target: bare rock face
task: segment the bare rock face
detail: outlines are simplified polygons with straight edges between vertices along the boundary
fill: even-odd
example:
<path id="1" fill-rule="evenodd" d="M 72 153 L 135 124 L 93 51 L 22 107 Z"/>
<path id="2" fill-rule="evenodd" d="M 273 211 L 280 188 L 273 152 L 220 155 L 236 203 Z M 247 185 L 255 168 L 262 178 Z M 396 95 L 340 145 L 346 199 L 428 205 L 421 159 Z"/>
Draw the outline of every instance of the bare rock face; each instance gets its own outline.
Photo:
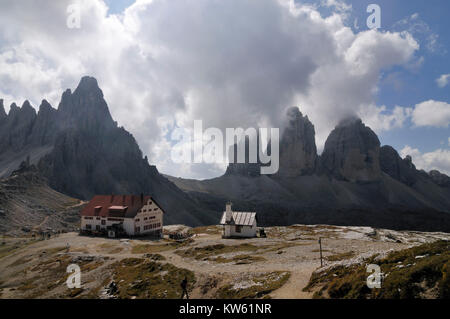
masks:
<path id="1" fill-rule="evenodd" d="M 72 128 L 82 129 L 90 131 L 101 131 L 106 128 L 111 128 L 116 126 L 116 124 L 113 120 L 109 111 L 109 109 L 103 97 L 103 93 L 99 87 L 96 78 L 86 76 L 82 78 L 76 90 L 72 93 L 70 89 L 67 90 L 63 93 L 61 101 L 58 107 L 59 123 L 63 129 Z"/>
<path id="2" fill-rule="evenodd" d="M 57 128 L 58 126 L 57 122 L 58 118 L 58 114 L 56 109 L 52 108 L 50 104 L 45 100 L 43 100 L 40 105 L 38 114 L 34 125 L 32 131 L 31 137 L 33 145 L 48 145 L 53 143 L 58 132 Z"/>
<path id="3" fill-rule="evenodd" d="M 432 179 L 434 183 L 442 187 L 445 187 L 450 188 L 450 177 L 436 170 L 433 170 L 429 172 L 429 173 L 430 178 Z"/>
<path id="4" fill-rule="evenodd" d="M 317 162 L 317 150 L 315 142 L 315 130 L 313 125 L 309 120 L 307 116 L 303 116 L 298 107 L 293 107 L 287 110 L 287 122 L 280 141 L 280 164 L 279 175 L 285 177 L 294 177 L 302 175 L 308 175 L 314 173 Z"/>
<path id="5" fill-rule="evenodd" d="M 358 181 L 363 182 L 379 180 L 381 177 L 381 173 L 379 157 L 380 155 L 380 141 L 374 132 L 368 127 L 364 125 L 360 119 L 355 118 L 351 118 L 341 122 L 331 133 L 326 141 L 324 151 L 321 157 L 322 166 L 325 172 L 338 179 L 354 182 Z"/>
<path id="6" fill-rule="evenodd" d="M 0 152 L 4 152 L 9 149 L 20 150 L 29 143 L 31 137 L 31 133 L 36 117 L 36 113 L 34 109 L 27 100 L 25 101 L 20 109 L 14 102 L 11 106 L 7 117 L 5 117 L 1 123 L 0 132 Z M 3 106 L 2 108 L 4 112 Z"/>
<path id="7" fill-rule="evenodd" d="M 4 108 L 3 99 L 0 99 L 0 123 L 6 119 L 7 117 L 7 115 Z"/>
<path id="8" fill-rule="evenodd" d="M 236 175 L 243 176 L 252 177 L 261 176 L 260 171 L 261 165 L 258 161 L 255 163 L 251 163 L 249 155 L 250 141 L 249 137 L 247 135 L 244 141 L 241 141 L 233 146 L 234 152 L 234 157 L 230 158 L 230 162 L 224 175 Z M 245 151 L 245 158 L 244 163 L 238 163 L 238 145 L 242 145 L 239 143 L 245 143 L 244 147 Z M 257 147 L 257 151 L 259 147 L 259 141 L 260 140 L 256 139 Z"/>
<path id="9" fill-rule="evenodd" d="M 402 159 L 394 148 L 390 146 L 383 146 L 380 150 L 380 162 L 381 170 L 393 178 L 409 186 L 413 185 L 417 181 L 418 173 L 414 165 L 410 156 L 406 156 L 405 159 Z"/>

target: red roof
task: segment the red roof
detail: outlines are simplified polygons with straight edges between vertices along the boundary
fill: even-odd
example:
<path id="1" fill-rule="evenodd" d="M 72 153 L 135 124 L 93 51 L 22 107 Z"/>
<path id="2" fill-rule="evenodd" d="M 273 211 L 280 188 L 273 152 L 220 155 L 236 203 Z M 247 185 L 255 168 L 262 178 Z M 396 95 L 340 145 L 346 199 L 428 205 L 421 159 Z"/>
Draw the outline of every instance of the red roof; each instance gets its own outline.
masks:
<path id="1" fill-rule="evenodd" d="M 81 212 L 81 216 L 115 217 L 134 218 L 142 207 L 150 200 L 155 203 L 158 207 L 162 209 L 153 199 L 151 196 L 143 196 L 143 201 L 141 200 L 141 196 L 131 195 L 96 195 L 91 200 L 83 209 Z"/>

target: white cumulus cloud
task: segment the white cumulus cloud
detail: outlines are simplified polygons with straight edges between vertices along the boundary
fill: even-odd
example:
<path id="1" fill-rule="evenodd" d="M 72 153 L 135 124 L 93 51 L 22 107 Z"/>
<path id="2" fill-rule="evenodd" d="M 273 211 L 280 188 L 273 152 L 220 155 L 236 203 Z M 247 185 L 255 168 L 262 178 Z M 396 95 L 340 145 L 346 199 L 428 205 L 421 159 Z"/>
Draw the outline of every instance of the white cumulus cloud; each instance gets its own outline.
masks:
<path id="1" fill-rule="evenodd" d="M 438 170 L 446 175 L 450 175 L 450 150 L 446 149 L 438 149 L 434 151 L 425 153 L 420 152 L 420 151 L 407 145 L 400 151 L 400 155 L 404 158 L 406 155 L 410 155 L 414 164 L 415 164 L 418 169 L 422 169 L 428 172 L 431 170 Z"/>
<path id="2" fill-rule="evenodd" d="M 448 83 L 450 79 L 450 74 L 442 74 L 438 79 L 437 77 L 436 82 L 438 86 L 438 87 L 443 88 L 448 85 Z"/>
<path id="3" fill-rule="evenodd" d="M 182 167 L 172 162 L 168 154 L 171 143 L 166 136 L 176 127 L 191 127 L 195 119 L 202 119 L 205 127 L 278 127 L 287 108 L 296 104 L 315 124 L 317 145 L 321 149 L 330 131 L 343 117 L 358 114 L 381 129 L 402 126 L 408 110 L 395 107 L 391 113 L 381 107 L 373 107 L 381 72 L 395 66 L 409 64 L 420 46 L 409 32 L 384 32 L 369 30 L 356 33 L 344 23 L 350 8 L 340 1 L 324 1 L 334 12 L 328 16 L 322 16 L 316 7 L 285 0 L 230 0 L 222 1 L 200 0 L 138 0 L 120 15 L 108 15 L 107 5 L 102 0 L 38 0 L 33 2 L 9 1 L 0 3 L 0 97 L 5 97 L 5 104 L 29 99 L 36 108 L 42 98 L 48 98 L 55 108 L 64 89 L 75 87 L 82 75 L 91 75 L 97 78 L 115 119 L 133 133 L 144 152 L 162 172 L 180 176 L 200 178 L 218 176 L 224 168 L 203 164 Z M 81 5 L 81 29 L 66 28 L 67 7 L 75 2 Z"/>
<path id="4" fill-rule="evenodd" d="M 450 122 L 450 104 L 439 101 L 430 100 L 422 102 L 416 105 L 412 114 L 412 119 L 413 123 L 417 126 L 429 126 L 444 127 L 448 127 Z"/>

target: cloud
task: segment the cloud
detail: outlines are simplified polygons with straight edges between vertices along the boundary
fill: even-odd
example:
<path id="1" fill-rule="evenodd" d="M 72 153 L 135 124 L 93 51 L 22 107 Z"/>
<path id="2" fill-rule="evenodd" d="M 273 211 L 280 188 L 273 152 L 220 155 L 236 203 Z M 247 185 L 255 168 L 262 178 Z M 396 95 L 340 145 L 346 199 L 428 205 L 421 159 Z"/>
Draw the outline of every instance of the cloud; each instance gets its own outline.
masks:
<path id="1" fill-rule="evenodd" d="M 450 78 L 450 74 L 442 74 L 437 80 L 436 78 L 436 82 L 438 86 L 438 87 L 443 88 L 448 84 Z"/>
<path id="2" fill-rule="evenodd" d="M 383 131 L 387 131 L 396 128 L 402 128 L 405 122 L 411 115 L 413 111 L 411 108 L 396 106 L 390 112 L 385 105 L 378 107 L 373 104 L 366 107 L 362 107 L 358 115 L 365 120 L 365 124 L 369 126 L 373 130 L 378 133 Z"/>
<path id="3" fill-rule="evenodd" d="M 324 2 L 334 12 L 323 17 L 315 7 L 285 0 L 233 0 L 221 1 L 199 0 L 138 0 L 120 15 L 108 14 L 108 8 L 103 1 L 81 0 L 81 29 L 66 28 L 67 6 L 77 1 L 72 0 L 50 1 L 40 0 L 26 6 L 19 1 L 2 2 L 0 7 L 0 96 L 5 97 L 5 104 L 27 98 L 36 106 L 42 98 L 47 98 L 56 107 L 65 88 L 73 88 L 83 74 L 97 77 L 115 119 L 133 133 L 144 152 L 164 173 L 196 178 L 217 176 L 223 172 L 223 167 L 203 164 L 182 167 L 171 162 L 167 150 L 173 143 L 168 136 L 175 127 L 191 128 L 195 119 L 202 119 L 205 127 L 279 127 L 286 108 L 297 104 L 316 126 L 318 148 L 321 149 L 330 131 L 342 118 L 359 113 L 382 129 L 403 125 L 406 110 L 396 109 L 389 111 L 382 107 L 374 107 L 374 100 L 381 72 L 397 65 L 407 65 L 420 47 L 409 32 L 382 32 L 371 30 L 356 33 L 344 23 L 349 8 L 340 1 Z"/>
<path id="4" fill-rule="evenodd" d="M 450 104 L 443 102 L 431 100 L 422 102 L 416 105 L 412 114 L 412 119 L 413 123 L 417 126 L 427 126 L 444 127 L 448 127 L 450 122 Z"/>
<path id="5" fill-rule="evenodd" d="M 419 13 L 415 13 L 398 21 L 392 26 L 392 30 L 399 32 L 406 31 L 412 35 L 421 42 L 428 51 L 432 53 L 444 53 L 445 51 L 444 47 L 439 41 L 439 35 L 433 32 L 431 28 L 425 21 L 420 18 Z"/>
<path id="6" fill-rule="evenodd" d="M 406 157 L 404 156 L 410 155 L 414 163 L 418 169 L 422 169 L 428 172 L 431 170 L 438 170 L 446 175 L 450 175 L 450 150 L 446 149 L 438 149 L 432 152 L 424 153 L 421 152 L 417 149 L 406 145 L 400 152 L 401 157 Z"/>

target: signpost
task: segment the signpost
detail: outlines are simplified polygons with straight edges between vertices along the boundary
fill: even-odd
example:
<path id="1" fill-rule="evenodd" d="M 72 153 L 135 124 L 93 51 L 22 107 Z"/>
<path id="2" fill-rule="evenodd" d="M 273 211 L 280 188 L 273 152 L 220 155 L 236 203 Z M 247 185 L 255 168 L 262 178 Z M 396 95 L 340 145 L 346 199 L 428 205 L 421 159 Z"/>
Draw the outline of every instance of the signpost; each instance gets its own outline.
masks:
<path id="1" fill-rule="evenodd" d="M 319 237 L 320 254 L 320 257 L 321 267 L 323 267 L 322 254 L 321 238 L 322 237 Z"/>

